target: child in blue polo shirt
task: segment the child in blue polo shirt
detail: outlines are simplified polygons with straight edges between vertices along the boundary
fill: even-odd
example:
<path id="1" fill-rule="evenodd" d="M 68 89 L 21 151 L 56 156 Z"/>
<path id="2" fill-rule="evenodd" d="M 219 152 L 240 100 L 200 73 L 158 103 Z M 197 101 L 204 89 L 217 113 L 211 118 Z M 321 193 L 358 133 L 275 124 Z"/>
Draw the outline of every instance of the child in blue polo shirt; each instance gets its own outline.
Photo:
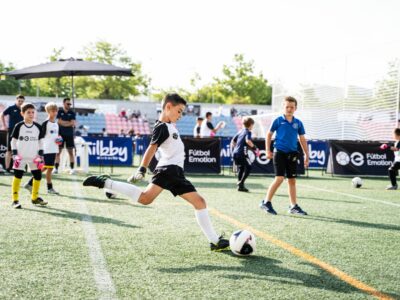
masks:
<path id="1" fill-rule="evenodd" d="M 274 195 L 286 176 L 288 180 L 288 188 L 291 205 L 289 209 L 290 214 L 308 215 L 300 207 L 297 203 L 296 190 L 297 164 L 298 157 L 297 142 L 299 137 L 300 143 L 304 153 L 304 164 L 307 169 L 309 161 L 307 142 L 305 138 L 305 130 L 301 121 L 293 116 L 297 108 L 297 100 L 293 97 L 285 97 L 283 105 L 284 109 L 284 114 L 275 119 L 272 124 L 266 138 L 266 151 L 268 160 L 273 158 L 275 173 L 275 178 L 268 190 L 265 199 L 260 204 L 260 208 L 266 212 L 273 215 L 277 214 L 273 208 L 271 202 Z M 274 153 L 271 152 L 271 142 L 274 132 L 276 132 L 274 144 Z"/>

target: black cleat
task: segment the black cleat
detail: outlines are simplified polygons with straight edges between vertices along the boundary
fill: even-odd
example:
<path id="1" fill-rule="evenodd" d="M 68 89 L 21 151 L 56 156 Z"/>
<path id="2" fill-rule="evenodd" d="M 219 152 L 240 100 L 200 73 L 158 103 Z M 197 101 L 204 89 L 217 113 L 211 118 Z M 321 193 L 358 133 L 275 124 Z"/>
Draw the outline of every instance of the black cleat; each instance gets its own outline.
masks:
<path id="1" fill-rule="evenodd" d="M 36 200 L 32 200 L 32 204 L 37 205 L 44 206 L 48 204 L 49 203 L 45 201 L 41 198 L 39 196 Z"/>
<path id="2" fill-rule="evenodd" d="M 297 204 L 291 207 L 290 208 L 288 212 L 291 214 L 303 215 L 307 215 L 307 212 L 303 211 Z"/>
<path id="3" fill-rule="evenodd" d="M 265 211 L 265 212 L 273 215 L 277 215 L 277 213 L 272 206 L 272 203 L 270 201 L 266 202 L 266 203 L 262 200 L 259 206 L 260 208 L 261 209 Z"/>
<path id="4" fill-rule="evenodd" d="M 249 191 L 246 187 L 242 186 L 238 186 L 237 190 L 241 192 L 249 192 Z"/>
<path id="5" fill-rule="evenodd" d="M 107 179 L 111 179 L 109 175 L 106 175 L 102 174 L 104 175 L 94 176 L 90 176 L 86 178 L 83 182 L 83 186 L 92 186 L 100 188 L 104 188 L 105 182 Z"/>
<path id="6" fill-rule="evenodd" d="M 22 209 L 22 207 L 20 203 L 18 202 L 20 201 L 13 201 L 12 206 L 13 208 L 18 209 Z"/>
<path id="7" fill-rule="evenodd" d="M 223 236 L 222 234 L 219 238 L 219 241 L 216 243 L 218 244 L 210 243 L 210 247 L 211 251 L 217 251 L 215 252 L 226 250 L 230 249 L 229 248 L 229 240 L 223 238 Z"/>

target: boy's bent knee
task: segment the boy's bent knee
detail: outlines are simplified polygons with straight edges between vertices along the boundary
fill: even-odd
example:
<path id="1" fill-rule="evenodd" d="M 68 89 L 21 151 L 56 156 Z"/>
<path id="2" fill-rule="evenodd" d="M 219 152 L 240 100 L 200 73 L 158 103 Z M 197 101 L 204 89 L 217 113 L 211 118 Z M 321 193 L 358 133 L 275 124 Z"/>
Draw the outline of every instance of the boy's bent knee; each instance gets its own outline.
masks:
<path id="1" fill-rule="evenodd" d="M 150 197 L 144 193 L 142 193 L 138 201 L 138 203 L 142 204 L 143 205 L 147 205 L 151 204 L 154 200 L 155 199 Z"/>

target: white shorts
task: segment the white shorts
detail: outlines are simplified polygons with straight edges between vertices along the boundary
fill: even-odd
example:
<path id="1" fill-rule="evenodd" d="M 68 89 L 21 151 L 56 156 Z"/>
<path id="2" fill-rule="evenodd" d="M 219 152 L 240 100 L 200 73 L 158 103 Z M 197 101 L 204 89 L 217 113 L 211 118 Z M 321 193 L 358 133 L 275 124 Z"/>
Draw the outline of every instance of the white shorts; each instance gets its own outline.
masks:
<path id="1" fill-rule="evenodd" d="M 22 159 L 18 168 L 14 168 L 14 166 L 13 165 L 13 169 L 18 170 L 25 171 L 25 168 L 27 164 L 28 166 L 30 171 L 38 170 L 37 166 L 33 161 L 33 159 Z"/>

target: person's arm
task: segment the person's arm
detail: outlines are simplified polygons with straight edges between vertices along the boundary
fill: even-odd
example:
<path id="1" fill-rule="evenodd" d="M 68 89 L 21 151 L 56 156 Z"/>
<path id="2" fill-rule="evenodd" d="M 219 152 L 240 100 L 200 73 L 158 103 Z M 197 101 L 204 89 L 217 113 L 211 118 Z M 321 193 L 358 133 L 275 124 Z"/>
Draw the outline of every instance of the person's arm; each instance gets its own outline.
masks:
<path id="1" fill-rule="evenodd" d="M 304 164 L 305 168 L 308 168 L 309 164 L 309 156 L 307 143 L 306 139 L 304 135 L 300 135 L 299 137 L 300 143 L 301 146 L 304 154 Z"/>
<path id="2" fill-rule="evenodd" d="M 149 145 L 145 152 L 142 160 L 140 166 L 146 168 L 147 170 L 147 168 L 154 156 L 158 148 L 158 145 L 156 144 L 153 144 Z"/>
<path id="3" fill-rule="evenodd" d="M 0 114 L 2 123 L 3 123 L 3 126 L 5 130 L 8 130 L 8 125 L 6 123 L 5 118 L 5 114 L 6 116 L 8 111 L 7 109 Z"/>
<path id="4" fill-rule="evenodd" d="M 266 148 L 266 154 L 268 159 L 272 159 L 273 155 L 273 154 L 270 149 L 271 149 L 271 144 L 273 133 L 274 132 L 269 131 L 266 136 L 265 146 Z"/>
<path id="5" fill-rule="evenodd" d="M 68 127 L 73 127 L 75 123 L 75 120 L 67 121 L 63 121 L 65 120 L 58 119 L 58 122 L 57 122 L 59 126 Z"/>

